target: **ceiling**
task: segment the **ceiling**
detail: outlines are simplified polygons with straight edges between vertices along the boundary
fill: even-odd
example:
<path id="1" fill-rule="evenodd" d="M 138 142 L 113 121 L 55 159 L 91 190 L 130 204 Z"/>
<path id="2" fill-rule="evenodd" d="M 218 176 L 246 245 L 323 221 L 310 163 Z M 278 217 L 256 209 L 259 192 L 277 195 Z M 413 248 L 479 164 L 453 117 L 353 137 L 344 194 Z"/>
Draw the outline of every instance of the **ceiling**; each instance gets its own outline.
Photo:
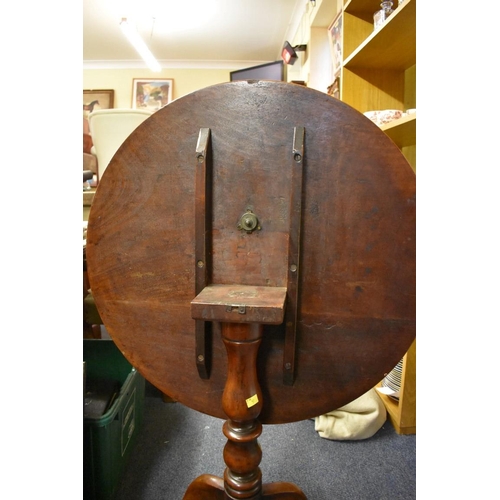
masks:
<path id="1" fill-rule="evenodd" d="M 164 68 L 174 64 L 215 65 L 223 63 L 244 67 L 252 64 L 278 60 L 284 41 L 293 38 L 309 0 L 83 0 L 83 51 L 84 67 L 115 67 L 130 64 L 142 64 L 141 59 L 123 35 L 119 26 L 122 16 L 135 23 L 140 34 L 156 58 Z"/>

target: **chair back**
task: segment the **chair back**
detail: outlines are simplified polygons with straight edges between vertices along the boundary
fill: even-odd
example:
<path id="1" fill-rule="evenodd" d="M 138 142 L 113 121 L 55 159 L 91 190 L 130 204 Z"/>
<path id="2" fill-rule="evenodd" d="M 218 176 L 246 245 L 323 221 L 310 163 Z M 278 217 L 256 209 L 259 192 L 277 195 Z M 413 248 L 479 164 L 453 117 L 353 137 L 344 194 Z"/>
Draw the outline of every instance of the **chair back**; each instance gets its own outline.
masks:
<path id="1" fill-rule="evenodd" d="M 153 113 L 145 110 L 131 109 L 121 109 L 101 109 L 91 112 L 88 117 L 89 121 L 90 132 L 93 144 L 93 152 L 97 158 L 98 179 L 102 178 L 104 172 L 115 153 L 128 136 L 145 120 Z"/>

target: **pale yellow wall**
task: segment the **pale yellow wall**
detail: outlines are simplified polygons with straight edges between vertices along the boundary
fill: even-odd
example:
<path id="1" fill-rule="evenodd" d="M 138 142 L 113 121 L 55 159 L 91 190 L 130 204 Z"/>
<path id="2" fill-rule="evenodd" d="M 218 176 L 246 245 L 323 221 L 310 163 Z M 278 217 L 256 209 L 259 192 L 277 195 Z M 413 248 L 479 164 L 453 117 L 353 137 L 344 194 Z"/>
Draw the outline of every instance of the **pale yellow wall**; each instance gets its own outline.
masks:
<path id="1" fill-rule="evenodd" d="M 83 69 L 83 90 L 102 89 L 110 89 L 114 90 L 114 108 L 131 108 L 132 104 L 132 86 L 134 78 L 166 78 L 174 80 L 173 87 L 173 98 L 175 99 L 192 92 L 208 86 L 229 81 L 229 75 L 230 69 L 164 69 L 159 73 L 154 73 L 146 69 Z"/>

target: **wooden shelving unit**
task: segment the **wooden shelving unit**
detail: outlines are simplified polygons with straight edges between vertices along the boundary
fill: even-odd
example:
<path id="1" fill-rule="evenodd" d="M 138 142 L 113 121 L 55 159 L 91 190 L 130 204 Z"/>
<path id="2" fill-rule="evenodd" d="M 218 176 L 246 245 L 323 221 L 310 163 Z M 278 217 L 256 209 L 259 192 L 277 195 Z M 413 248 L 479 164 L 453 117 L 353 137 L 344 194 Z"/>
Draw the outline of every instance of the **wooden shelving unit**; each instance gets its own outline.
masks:
<path id="1" fill-rule="evenodd" d="M 378 393 L 383 401 L 390 419 L 397 433 L 402 434 L 416 434 L 416 342 L 415 340 L 403 359 L 403 369 L 399 402 L 390 397 L 383 394 Z M 381 387 L 381 383 L 377 385 Z"/>
<path id="2" fill-rule="evenodd" d="M 373 24 L 373 15 L 380 7 L 380 0 L 349 0 L 344 3 L 342 11 L 343 19 L 343 59 L 340 78 L 341 85 L 340 96 L 342 100 L 361 112 L 373 110 L 392 109 L 404 110 L 416 107 L 416 0 L 406 0 L 399 6 L 394 2 L 394 11 L 381 28 L 375 31 Z M 380 394 L 384 402 L 390 419 L 399 434 L 416 434 L 416 341 L 404 357 L 399 401 Z M 416 172 L 416 121 L 417 113 L 413 113 L 380 127 L 395 143 L 401 150 L 414 170 Z"/>
<path id="3" fill-rule="evenodd" d="M 340 78 L 341 87 L 340 99 L 361 112 L 373 110 L 392 109 L 404 110 L 416 107 L 416 0 L 405 0 L 399 7 L 395 1 L 395 10 L 381 28 L 375 31 L 373 25 L 373 13 L 380 8 L 380 0 L 348 0 L 343 7 L 343 61 Z M 412 114 L 383 127 L 384 131 L 396 142 L 412 167 L 416 172 L 416 114 Z"/>
<path id="4" fill-rule="evenodd" d="M 380 127 L 401 149 L 403 146 L 416 143 L 416 113 L 404 116 Z"/>
<path id="5" fill-rule="evenodd" d="M 325 92 L 333 79 L 331 64 L 328 27 L 340 12 L 342 16 L 342 35 L 343 59 L 340 71 L 340 99 L 362 113 L 373 110 L 396 109 L 403 111 L 416 108 L 416 0 L 405 0 L 401 5 L 395 0 L 393 6 L 394 11 L 381 28 L 374 30 L 373 15 L 380 7 L 381 0 L 316 0 L 316 7 L 307 6 L 299 36 L 293 41 L 298 44 L 308 43 L 308 52 L 297 79 L 306 81 L 309 87 Z M 389 416 L 398 434 L 416 434 L 416 345 L 415 341 L 404 357 L 400 396 L 399 402 L 381 394 Z M 400 149 L 415 172 L 416 170 L 416 125 L 417 113 L 412 113 L 381 127 Z M 309 38 L 305 36 L 304 23 L 309 26 Z"/>
<path id="6" fill-rule="evenodd" d="M 379 1 L 357 0 L 350 0 L 344 8 L 345 24 L 345 29 L 347 48 L 355 46 L 352 51 L 345 49 L 343 66 L 353 68 L 370 68 L 380 70 L 386 69 L 403 71 L 416 63 L 416 27 L 415 20 L 416 16 L 415 1 L 407 0 L 396 8 L 380 30 L 374 31 L 373 26 L 373 9 L 380 5 Z M 363 22 L 363 29 L 356 33 L 350 35 L 348 28 L 353 23 L 348 22 L 348 16 L 356 18 L 358 22 Z M 365 5 L 365 10 L 352 10 L 352 6 L 356 7 L 357 3 Z M 368 16 L 370 21 L 365 21 Z"/>

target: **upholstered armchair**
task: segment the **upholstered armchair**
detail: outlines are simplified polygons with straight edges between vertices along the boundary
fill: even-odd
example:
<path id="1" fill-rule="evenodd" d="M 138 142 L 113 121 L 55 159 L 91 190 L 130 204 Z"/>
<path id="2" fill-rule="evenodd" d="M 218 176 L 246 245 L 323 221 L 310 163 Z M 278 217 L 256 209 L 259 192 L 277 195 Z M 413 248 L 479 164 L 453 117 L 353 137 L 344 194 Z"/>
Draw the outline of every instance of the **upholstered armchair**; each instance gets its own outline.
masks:
<path id="1" fill-rule="evenodd" d="M 91 151 L 97 159 L 97 165 L 98 179 L 102 178 L 104 172 L 115 153 L 128 136 L 132 133 L 135 128 L 151 115 L 151 112 L 145 110 L 125 109 L 116 108 L 114 109 L 101 109 L 91 112 L 88 117 L 91 137 L 93 145 Z"/>

